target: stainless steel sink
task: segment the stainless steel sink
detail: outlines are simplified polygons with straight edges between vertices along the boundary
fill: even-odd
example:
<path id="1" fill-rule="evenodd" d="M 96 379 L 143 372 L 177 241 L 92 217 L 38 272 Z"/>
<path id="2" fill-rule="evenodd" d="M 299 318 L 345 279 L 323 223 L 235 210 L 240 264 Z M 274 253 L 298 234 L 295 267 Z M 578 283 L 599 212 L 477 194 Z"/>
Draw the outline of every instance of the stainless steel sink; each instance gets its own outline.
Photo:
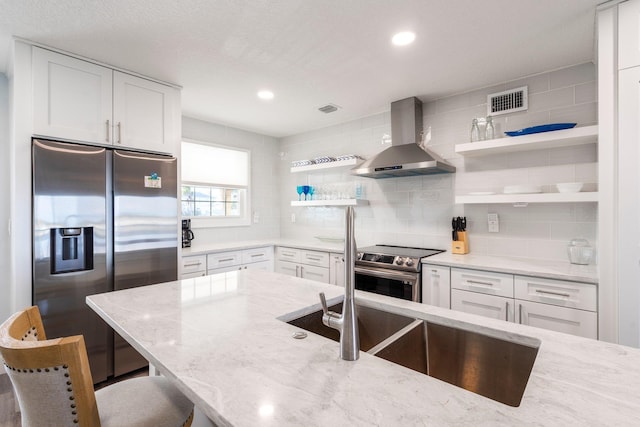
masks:
<path id="1" fill-rule="evenodd" d="M 526 345 L 496 338 L 465 330 L 417 320 L 413 326 L 374 354 L 382 358 L 489 398 L 514 407 L 519 406 L 538 352 L 540 342 L 532 339 L 530 345 Z"/>
<path id="2" fill-rule="evenodd" d="M 416 319 L 392 313 L 387 312 L 356 304 L 356 308 L 358 320 L 360 347 L 360 351 L 368 351 L 403 328 L 411 324 Z M 340 339 L 339 332 L 322 324 L 322 310 L 320 310 L 287 322 L 288 323 L 338 342 Z M 329 307 L 329 311 L 342 312 L 342 303 L 340 303 Z"/>
<path id="3" fill-rule="evenodd" d="M 520 343 L 449 326 L 445 326 L 356 304 L 361 350 L 413 370 L 441 380 L 502 403 L 515 407 L 519 406 L 538 352 L 540 344 L 539 340 L 523 337 Z M 339 342 L 339 332 L 322 324 L 322 311 L 320 310 L 299 318 L 286 322 L 293 325 Z M 341 312 L 341 304 L 330 306 L 330 310 Z"/>

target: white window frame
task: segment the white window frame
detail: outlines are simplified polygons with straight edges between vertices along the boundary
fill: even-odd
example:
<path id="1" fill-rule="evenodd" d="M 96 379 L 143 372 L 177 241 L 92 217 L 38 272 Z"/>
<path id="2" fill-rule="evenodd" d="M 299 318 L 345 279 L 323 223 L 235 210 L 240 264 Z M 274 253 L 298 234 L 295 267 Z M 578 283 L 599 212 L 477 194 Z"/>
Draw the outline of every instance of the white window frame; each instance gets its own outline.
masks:
<path id="1" fill-rule="evenodd" d="M 245 189 L 245 191 L 240 193 L 241 197 L 240 202 L 241 214 L 237 217 L 214 217 L 192 216 L 182 216 L 186 219 L 191 219 L 191 227 L 195 229 L 200 228 L 225 227 L 246 226 L 251 226 L 251 150 L 242 148 L 196 140 L 186 138 L 182 138 L 180 143 L 185 142 L 203 145 L 211 147 L 244 152 L 247 154 L 247 187 L 220 183 L 192 182 L 183 182 L 181 172 L 180 183 L 180 212 L 182 212 L 182 185 L 188 185 Z M 181 169 L 189 166 L 181 164 Z"/>

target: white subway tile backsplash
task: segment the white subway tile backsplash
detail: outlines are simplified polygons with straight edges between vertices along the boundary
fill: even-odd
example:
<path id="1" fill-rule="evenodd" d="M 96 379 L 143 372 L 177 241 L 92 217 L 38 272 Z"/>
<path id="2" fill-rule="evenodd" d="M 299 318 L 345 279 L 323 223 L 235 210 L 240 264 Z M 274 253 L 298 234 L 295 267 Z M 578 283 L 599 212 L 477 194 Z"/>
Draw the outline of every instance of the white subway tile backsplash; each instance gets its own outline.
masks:
<path id="1" fill-rule="evenodd" d="M 308 182 L 312 185 L 362 184 L 369 206 L 356 207 L 356 239 L 360 246 L 381 243 L 450 249 L 451 216 L 467 216 L 471 253 L 503 256 L 517 256 L 566 261 L 566 245 L 569 239 L 581 235 L 597 244 L 597 203 L 530 204 L 522 209 L 506 204 L 482 205 L 454 205 L 455 195 L 463 195 L 473 191 L 489 191 L 502 192 L 503 186 L 521 184 L 540 185 L 549 192 L 557 182 L 587 181 L 595 188 L 597 181 L 597 149 L 595 144 L 580 146 L 476 157 L 465 157 L 455 154 L 455 144 L 467 143 L 472 118 L 486 116 L 486 95 L 525 85 L 529 87 L 530 107 L 528 111 L 496 116 L 494 122 L 499 135 L 506 131 L 553 122 L 576 122 L 580 125 L 597 123 L 595 68 L 592 64 L 584 64 L 424 103 L 423 108 L 424 127 L 431 127 L 430 149 L 457 166 L 457 173 L 416 177 L 383 179 L 356 178 L 346 169 L 292 175 L 289 170 L 291 160 L 310 158 L 319 155 L 357 154 L 367 158 L 387 148 L 382 142 L 383 134 L 391 135 L 390 114 L 386 112 L 318 130 L 280 139 L 276 152 L 287 152 L 287 160 L 275 162 L 283 188 L 290 188 L 282 199 L 280 228 L 282 237 L 309 239 L 310 235 L 339 235 L 343 233 L 344 210 L 339 208 L 291 208 L 288 201 L 298 198 L 294 188 L 297 182 Z M 499 213 L 501 233 L 487 233 L 487 215 L 490 211 Z M 297 223 L 290 223 L 291 211 L 297 214 Z"/>

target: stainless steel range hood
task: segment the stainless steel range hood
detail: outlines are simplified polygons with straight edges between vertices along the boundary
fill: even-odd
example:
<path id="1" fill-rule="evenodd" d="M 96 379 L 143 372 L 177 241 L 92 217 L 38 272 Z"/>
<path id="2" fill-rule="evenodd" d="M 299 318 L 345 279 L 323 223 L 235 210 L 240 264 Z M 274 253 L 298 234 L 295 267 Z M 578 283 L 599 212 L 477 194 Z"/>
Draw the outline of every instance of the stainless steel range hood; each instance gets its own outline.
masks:
<path id="1" fill-rule="evenodd" d="M 454 173 L 456 168 L 425 147 L 421 148 L 418 144 L 421 139 L 421 133 L 423 129 L 422 102 L 413 96 L 402 100 L 391 102 L 391 118 L 392 146 L 374 156 L 360 165 L 352 169 L 352 175 L 374 178 L 385 178 L 446 173 Z"/>

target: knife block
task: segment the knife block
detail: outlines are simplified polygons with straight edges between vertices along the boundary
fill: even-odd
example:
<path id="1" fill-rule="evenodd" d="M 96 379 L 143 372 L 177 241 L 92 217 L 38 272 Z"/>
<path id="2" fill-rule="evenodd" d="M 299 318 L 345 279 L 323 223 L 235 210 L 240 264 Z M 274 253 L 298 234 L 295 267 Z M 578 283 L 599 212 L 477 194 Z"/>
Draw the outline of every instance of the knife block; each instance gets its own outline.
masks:
<path id="1" fill-rule="evenodd" d="M 469 246 L 467 238 L 467 234 L 466 231 L 457 231 L 458 241 L 452 241 L 452 254 L 465 254 L 469 253 Z"/>

